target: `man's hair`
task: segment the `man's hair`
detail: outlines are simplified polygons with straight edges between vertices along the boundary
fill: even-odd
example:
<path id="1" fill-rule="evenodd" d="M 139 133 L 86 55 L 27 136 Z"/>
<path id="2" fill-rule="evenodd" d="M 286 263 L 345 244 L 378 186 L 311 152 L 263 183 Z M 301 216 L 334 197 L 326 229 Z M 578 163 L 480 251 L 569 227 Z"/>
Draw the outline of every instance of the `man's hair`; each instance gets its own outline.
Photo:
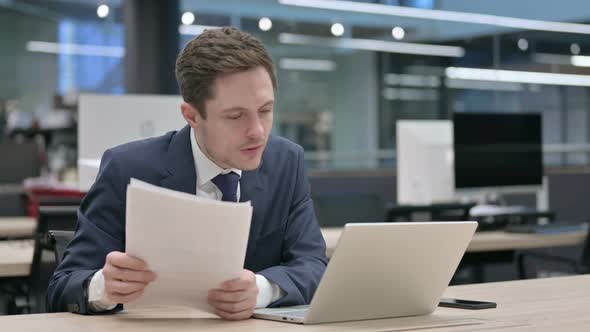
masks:
<path id="1" fill-rule="evenodd" d="M 249 34 L 232 27 L 206 30 L 188 43 L 179 55 L 176 61 L 176 68 L 175 72 L 181 95 L 185 101 L 197 109 L 202 118 L 206 119 L 205 101 L 214 95 L 213 86 L 214 80 L 221 75 L 248 70 L 261 66 L 265 68 L 272 80 L 273 88 L 277 86 L 274 67 L 272 60 L 266 49 L 260 40 Z"/>

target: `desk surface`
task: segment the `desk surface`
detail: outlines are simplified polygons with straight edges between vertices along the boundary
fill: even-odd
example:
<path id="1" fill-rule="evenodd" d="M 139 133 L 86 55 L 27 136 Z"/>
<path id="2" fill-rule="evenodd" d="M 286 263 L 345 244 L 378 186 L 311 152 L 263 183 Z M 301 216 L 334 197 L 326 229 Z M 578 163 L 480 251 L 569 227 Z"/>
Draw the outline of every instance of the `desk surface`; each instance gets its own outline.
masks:
<path id="1" fill-rule="evenodd" d="M 448 308 L 439 308 L 431 315 L 423 316 L 302 326 L 293 324 L 252 319 L 235 322 L 223 321 L 197 312 L 179 311 L 154 311 L 142 316 L 130 313 L 122 313 L 114 315 L 86 316 L 67 313 L 7 316 L 0 317 L 0 326 L 7 331 L 34 331 L 47 330 L 64 332 L 79 331 L 82 325 L 84 331 L 193 331 L 213 329 L 217 331 L 323 331 L 406 331 L 413 330 L 442 332 L 451 331 L 533 331 L 537 332 L 554 331 L 586 331 L 590 325 L 590 276 L 577 276 L 546 279 L 541 279 L 449 287 L 443 296 L 450 297 L 496 301 L 499 306 L 495 309 L 473 311 Z"/>
<path id="2" fill-rule="evenodd" d="M 33 255 L 34 244 L 32 240 L 0 240 L 0 277 L 12 277 L 29 276 Z M 36 224 L 35 218 L 27 217 L 0 217 L 0 238 L 32 238 L 35 230 Z"/>
<path id="3" fill-rule="evenodd" d="M 580 231 L 550 234 L 535 234 L 509 233 L 501 231 L 489 231 L 484 232 L 476 232 L 466 251 L 469 252 L 479 252 L 509 250 L 529 249 L 579 245 L 583 243 L 587 236 L 587 231 Z M 343 228 L 339 227 L 333 228 L 322 228 L 321 230 L 326 242 L 328 256 L 330 256 L 335 248 Z"/>
<path id="4" fill-rule="evenodd" d="M 35 218 L 27 217 L 0 217 L 0 238 L 19 238 L 32 237 L 35 230 L 36 224 Z"/>
<path id="5" fill-rule="evenodd" d="M 30 270 L 33 258 L 34 244 L 34 240 L 12 240 L 8 241 L 0 241 L 0 277 L 8 277 L 27 276 L 30 274 Z"/>
<path id="6" fill-rule="evenodd" d="M 33 240 L 0 240 L 0 277 L 6 277 L 29 276 L 33 254 Z M 32 238 L 35 230 L 36 224 L 35 218 L 27 217 L 0 217 L 0 238 Z"/>

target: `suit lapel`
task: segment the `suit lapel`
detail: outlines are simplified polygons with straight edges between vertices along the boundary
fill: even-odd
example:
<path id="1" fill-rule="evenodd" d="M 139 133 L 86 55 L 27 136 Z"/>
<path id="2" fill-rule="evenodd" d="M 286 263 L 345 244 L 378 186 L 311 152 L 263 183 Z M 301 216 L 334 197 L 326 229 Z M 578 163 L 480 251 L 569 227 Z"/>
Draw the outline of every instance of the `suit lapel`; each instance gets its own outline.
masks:
<path id="1" fill-rule="evenodd" d="M 160 182 L 160 186 L 167 188 L 191 194 L 196 194 L 196 174 L 193 155 L 190 140 L 190 127 L 187 125 L 173 136 L 168 148 L 166 156 L 166 167 L 167 173 Z"/>

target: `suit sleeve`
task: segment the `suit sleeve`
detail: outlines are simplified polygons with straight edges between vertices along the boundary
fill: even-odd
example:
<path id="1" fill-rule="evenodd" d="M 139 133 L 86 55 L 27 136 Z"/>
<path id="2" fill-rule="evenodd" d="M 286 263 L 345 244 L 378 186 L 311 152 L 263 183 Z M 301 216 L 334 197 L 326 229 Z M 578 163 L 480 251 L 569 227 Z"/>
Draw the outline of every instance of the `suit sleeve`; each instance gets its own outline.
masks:
<path id="1" fill-rule="evenodd" d="M 283 244 L 281 265 L 268 268 L 257 272 L 276 284 L 287 294 L 283 297 L 269 305 L 273 307 L 308 304 L 311 300 L 327 265 L 326 246 L 317 221 L 312 200 L 310 194 L 310 188 L 304 163 L 303 150 L 300 148 L 297 154 L 297 170 L 295 176 L 294 194 L 290 208 Z"/>
<path id="2" fill-rule="evenodd" d="M 103 157 L 100 170 L 96 181 L 83 200 L 78 211 L 78 220 L 74 237 L 67 247 L 62 261 L 55 271 L 49 282 L 47 294 L 47 306 L 49 312 L 68 311 L 86 314 L 90 313 L 87 301 L 87 285 L 94 273 L 104 266 L 106 255 L 112 251 L 124 251 L 125 228 L 124 223 L 126 182 L 110 151 L 106 151 Z M 120 310 L 123 306 L 119 306 L 112 311 Z"/>

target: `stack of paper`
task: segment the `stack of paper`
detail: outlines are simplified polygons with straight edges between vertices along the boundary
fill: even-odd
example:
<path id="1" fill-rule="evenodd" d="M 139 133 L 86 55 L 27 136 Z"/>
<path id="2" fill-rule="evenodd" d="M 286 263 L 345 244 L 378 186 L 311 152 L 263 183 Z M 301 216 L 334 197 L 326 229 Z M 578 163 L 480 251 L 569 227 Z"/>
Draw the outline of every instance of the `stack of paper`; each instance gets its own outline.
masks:
<path id="1" fill-rule="evenodd" d="M 158 276 L 156 281 L 148 285 L 142 297 L 135 302 L 126 305 L 126 309 L 150 306 L 183 306 L 211 312 L 212 308 L 207 303 L 208 290 L 219 287 L 222 282 L 238 277 L 243 268 L 252 214 L 251 202 L 235 203 L 218 201 L 155 186 L 132 179 L 127 191 L 126 226 L 126 250 L 127 254 L 143 259 Z"/>

